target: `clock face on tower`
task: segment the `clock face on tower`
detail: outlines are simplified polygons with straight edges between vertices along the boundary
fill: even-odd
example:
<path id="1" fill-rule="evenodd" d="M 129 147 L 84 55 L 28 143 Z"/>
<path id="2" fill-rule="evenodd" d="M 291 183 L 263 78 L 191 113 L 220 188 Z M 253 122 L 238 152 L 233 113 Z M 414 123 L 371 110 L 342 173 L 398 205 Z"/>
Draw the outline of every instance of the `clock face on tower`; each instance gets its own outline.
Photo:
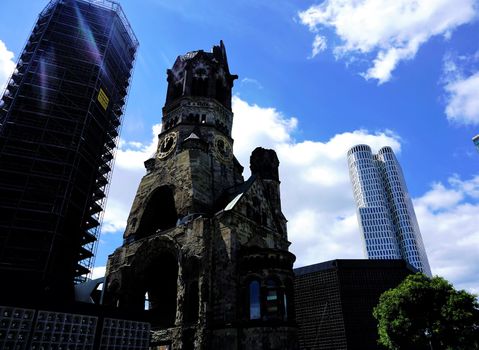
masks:
<path id="1" fill-rule="evenodd" d="M 218 135 L 215 136 L 214 145 L 214 152 L 217 157 L 220 161 L 227 162 L 231 160 L 233 156 L 231 144 L 229 142 L 225 137 Z"/>
<path id="2" fill-rule="evenodd" d="M 163 159 L 167 157 L 175 148 L 177 141 L 178 136 L 176 132 L 172 132 L 165 135 L 161 141 L 160 141 L 157 154 L 157 158 L 159 159 Z"/>

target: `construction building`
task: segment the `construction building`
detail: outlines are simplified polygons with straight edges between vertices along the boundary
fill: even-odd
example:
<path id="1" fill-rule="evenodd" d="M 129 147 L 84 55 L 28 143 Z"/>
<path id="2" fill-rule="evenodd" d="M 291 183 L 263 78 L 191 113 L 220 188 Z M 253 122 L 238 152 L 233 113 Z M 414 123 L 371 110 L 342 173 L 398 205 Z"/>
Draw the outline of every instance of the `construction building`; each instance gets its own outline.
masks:
<path id="1" fill-rule="evenodd" d="M 131 77 L 138 42 L 119 4 L 108 0 L 51 0 L 40 14 L 23 50 L 19 56 L 17 65 L 0 102 L 0 276 L 2 283 L 0 298 L 2 302 L 51 299 L 57 303 L 73 299 L 73 284 L 84 281 L 92 267 L 114 155 Z"/>

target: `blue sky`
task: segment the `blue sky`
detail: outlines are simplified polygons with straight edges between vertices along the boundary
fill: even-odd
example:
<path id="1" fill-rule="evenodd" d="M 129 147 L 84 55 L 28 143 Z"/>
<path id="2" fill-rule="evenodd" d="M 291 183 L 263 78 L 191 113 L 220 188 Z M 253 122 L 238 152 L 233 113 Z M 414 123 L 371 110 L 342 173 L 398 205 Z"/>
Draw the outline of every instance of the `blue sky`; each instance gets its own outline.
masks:
<path id="1" fill-rule="evenodd" d="M 97 260 L 98 272 L 105 265 L 107 255 L 120 245 L 125 221 L 140 178 L 143 174 L 142 163 L 154 151 L 166 90 L 166 72 L 179 54 L 198 49 L 210 50 L 221 39 L 225 41 L 231 72 L 239 75 L 234 88 L 234 152 L 247 169 L 250 152 L 257 146 L 275 148 L 281 161 L 282 197 L 285 214 L 289 221 L 289 237 L 299 266 L 336 258 L 362 258 L 363 254 L 345 156 L 347 149 L 358 143 L 369 143 L 375 151 L 385 145 L 392 145 L 402 166 L 416 212 L 433 273 L 446 277 L 458 287 L 479 293 L 479 155 L 470 140 L 479 130 L 479 3 L 474 0 L 395 0 L 327 0 L 323 1 L 255 0 L 230 1 L 158 0 L 120 0 L 121 4 L 140 42 L 139 50 L 121 137 Z M 47 2 L 38 0 L 3 0 L 0 15 L 0 86 L 6 81 L 38 15 Z"/>

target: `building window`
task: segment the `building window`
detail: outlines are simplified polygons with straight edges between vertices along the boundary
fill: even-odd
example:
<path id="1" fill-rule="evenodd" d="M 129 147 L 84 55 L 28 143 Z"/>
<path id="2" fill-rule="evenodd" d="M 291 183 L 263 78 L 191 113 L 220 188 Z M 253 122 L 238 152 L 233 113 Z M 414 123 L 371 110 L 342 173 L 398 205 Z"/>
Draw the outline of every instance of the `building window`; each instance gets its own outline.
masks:
<path id="1" fill-rule="evenodd" d="M 277 282 L 269 278 L 266 283 L 265 296 L 265 319 L 276 319 L 281 318 L 280 311 L 280 295 L 278 286 Z"/>
<path id="2" fill-rule="evenodd" d="M 216 81 L 215 92 L 215 97 L 217 101 L 223 104 L 225 104 L 226 90 L 225 92 L 226 88 L 224 85 L 222 80 L 221 79 L 217 79 Z"/>
<path id="3" fill-rule="evenodd" d="M 260 283 L 255 280 L 250 282 L 249 287 L 249 319 L 251 320 L 260 319 L 261 317 L 260 291 Z"/>
<path id="4" fill-rule="evenodd" d="M 148 310 L 149 315 L 152 325 L 165 328 L 175 325 L 177 305 L 178 264 L 175 256 L 169 252 L 163 252 L 151 263 L 145 271 L 145 296 L 142 308 Z"/>
<path id="5" fill-rule="evenodd" d="M 165 230 L 175 226 L 178 218 L 175 206 L 175 201 L 173 192 L 171 188 L 167 186 L 162 186 L 155 190 L 150 196 L 145 209 L 141 217 L 136 233 L 136 238 L 140 239 L 153 234 L 158 230 Z"/>
<path id="6" fill-rule="evenodd" d="M 283 306 L 284 314 L 284 320 L 293 319 L 294 319 L 295 315 L 294 314 L 294 290 L 293 283 L 291 280 L 287 279 L 285 282 L 284 298 L 283 302 L 284 302 Z"/>
<path id="7" fill-rule="evenodd" d="M 205 78 L 194 77 L 192 83 L 192 90 L 191 92 L 192 96 L 202 96 L 207 97 L 208 95 L 208 80 L 209 79 Z"/>
<path id="8" fill-rule="evenodd" d="M 151 308 L 151 306 L 149 296 L 147 291 L 145 294 L 144 306 L 144 310 L 150 310 Z"/>
<path id="9" fill-rule="evenodd" d="M 106 304 L 115 307 L 120 307 L 120 303 L 119 290 L 120 289 L 118 281 L 114 280 L 107 289 L 106 294 L 107 301 Z"/>

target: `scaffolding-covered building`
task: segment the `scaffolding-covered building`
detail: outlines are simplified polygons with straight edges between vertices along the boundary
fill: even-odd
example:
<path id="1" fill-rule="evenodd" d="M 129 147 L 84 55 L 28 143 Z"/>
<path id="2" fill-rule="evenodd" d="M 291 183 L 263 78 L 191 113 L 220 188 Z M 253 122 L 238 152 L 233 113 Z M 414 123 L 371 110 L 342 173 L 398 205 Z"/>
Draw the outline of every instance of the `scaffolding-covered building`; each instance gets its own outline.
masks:
<path id="1" fill-rule="evenodd" d="M 138 42 L 119 4 L 108 0 L 51 0 L 42 12 L 18 60 L 17 66 L 0 101 L 0 277 L 2 281 L 1 300 L 36 299 L 53 298 L 57 301 L 72 299 L 74 282 L 83 282 L 92 267 L 113 160 Z"/>

